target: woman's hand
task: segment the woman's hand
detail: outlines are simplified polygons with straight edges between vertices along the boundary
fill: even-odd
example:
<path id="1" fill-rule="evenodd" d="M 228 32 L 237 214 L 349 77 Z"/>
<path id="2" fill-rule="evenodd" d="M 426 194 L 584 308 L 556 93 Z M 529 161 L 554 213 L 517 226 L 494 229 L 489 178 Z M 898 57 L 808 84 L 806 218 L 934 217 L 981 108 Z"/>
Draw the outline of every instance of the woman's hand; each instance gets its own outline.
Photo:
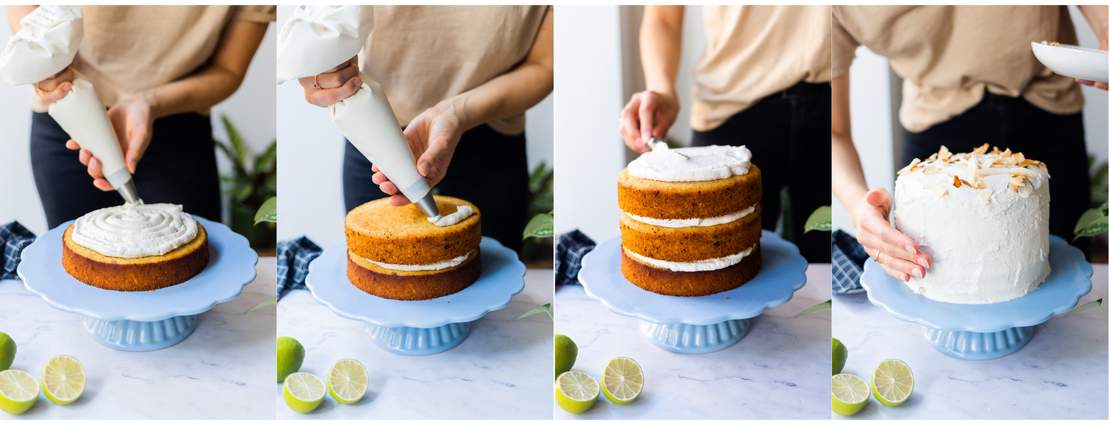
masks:
<path id="1" fill-rule="evenodd" d="M 441 181 L 445 175 L 464 128 L 460 109 L 453 103 L 448 101 L 426 110 L 412 119 L 404 131 L 405 138 L 416 159 L 417 172 L 427 180 L 429 185 L 433 187 Z M 395 206 L 405 205 L 411 202 L 388 177 L 383 174 L 377 165 L 373 165 L 372 181 L 385 193 L 391 195 L 390 203 Z"/>
<path id="2" fill-rule="evenodd" d="M 71 89 L 75 74 L 71 64 L 53 76 L 34 84 L 34 91 L 45 104 L 51 104 L 61 99 L 67 95 Z"/>
<path id="3" fill-rule="evenodd" d="M 864 247 L 867 253 L 890 275 L 903 281 L 908 281 L 911 275 L 918 278 L 924 277 L 926 270 L 930 268 L 932 261 L 931 257 L 920 251 L 913 240 L 893 227 L 887 219 L 892 205 L 890 194 L 883 188 L 868 191 L 862 200 L 857 203 L 853 216 L 858 232 L 857 239 Z"/>
<path id="4" fill-rule="evenodd" d="M 304 89 L 304 98 L 311 104 L 322 107 L 328 107 L 355 94 L 362 83 L 359 73 L 356 56 L 331 70 L 313 77 L 306 77 L 298 80 Z"/>
<path id="5" fill-rule="evenodd" d="M 679 103 L 676 95 L 672 93 L 662 93 L 649 90 L 634 94 L 623 110 L 620 119 L 620 133 L 626 145 L 635 152 L 643 153 L 651 150 L 647 143 L 652 136 L 662 139 L 674 123 L 679 110 Z"/>
<path id="6" fill-rule="evenodd" d="M 137 98 L 122 100 L 108 109 L 108 117 L 115 131 L 123 153 L 125 164 L 130 173 L 135 174 L 138 162 L 142 157 L 150 143 L 153 120 L 150 102 L 141 97 Z M 91 151 L 81 148 L 77 141 L 71 139 L 65 143 L 67 148 L 73 150 L 79 150 L 79 159 L 81 163 L 87 166 L 88 173 L 93 179 L 94 186 L 103 191 L 110 191 L 114 189 L 104 176 L 101 163 L 93 156 Z"/>

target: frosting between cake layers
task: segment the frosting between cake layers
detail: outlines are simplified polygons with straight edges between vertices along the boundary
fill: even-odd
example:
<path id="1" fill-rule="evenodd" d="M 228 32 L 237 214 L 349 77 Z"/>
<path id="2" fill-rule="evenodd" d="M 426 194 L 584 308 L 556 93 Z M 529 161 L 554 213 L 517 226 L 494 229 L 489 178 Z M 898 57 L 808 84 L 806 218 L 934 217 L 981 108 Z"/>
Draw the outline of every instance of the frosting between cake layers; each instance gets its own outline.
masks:
<path id="1" fill-rule="evenodd" d="M 673 182 L 684 182 L 707 181 L 724 179 L 737 175 L 746 175 L 750 170 L 752 154 L 745 146 L 715 146 L 691 147 L 672 149 L 661 149 L 644 153 L 628 164 L 627 169 L 631 176 L 653 180 Z"/>
<path id="2" fill-rule="evenodd" d="M 755 211 L 757 205 L 753 205 L 738 212 L 715 217 L 679 219 L 665 219 L 645 217 L 622 211 L 623 214 L 636 221 L 647 224 L 661 227 L 672 228 L 699 227 L 709 227 L 734 222 L 749 215 Z"/>
<path id="3" fill-rule="evenodd" d="M 428 264 L 419 264 L 415 265 L 401 264 L 394 264 L 375 261 L 367 259 L 365 260 L 379 267 L 386 269 L 400 271 L 434 271 L 443 270 L 455 267 L 465 262 L 472 255 L 473 251 L 461 256 L 444 261 Z"/>
<path id="4" fill-rule="evenodd" d="M 428 221 L 437 226 L 440 227 L 450 226 L 458 223 L 472 215 L 474 211 L 469 205 L 459 205 L 455 211 L 449 214 L 442 215 L 437 219 L 433 219 L 432 217 L 428 217 Z"/>
<path id="5" fill-rule="evenodd" d="M 163 255 L 188 243 L 196 237 L 198 232 L 197 224 L 192 216 L 184 212 L 180 204 L 153 204 L 125 205 L 99 209 L 86 214 L 75 221 L 72 237 L 73 242 L 109 257 L 126 258 L 136 258 Z"/>
<path id="6" fill-rule="evenodd" d="M 738 253 L 723 257 L 706 259 L 688 262 L 680 262 L 661 260 L 648 257 L 642 255 L 634 252 L 626 248 L 623 248 L 624 253 L 639 262 L 658 268 L 663 268 L 671 271 L 680 272 L 700 272 L 717 270 L 726 268 L 739 263 L 753 252 L 755 245 L 754 245 Z"/>
<path id="7" fill-rule="evenodd" d="M 1049 207 L 1050 201 L 1047 169 L 1042 163 L 1025 159 L 1021 154 L 995 151 L 988 153 L 985 145 L 970 153 L 952 155 L 945 148 L 925 161 L 916 161 L 900 172 L 895 184 L 895 201 L 892 216 L 895 227 L 916 241 L 934 261 L 924 278 L 912 277 L 907 284 L 917 293 L 937 301 L 965 304 L 980 304 L 1002 302 L 1025 295 L 1038 287 L 1049 274 Z"/>

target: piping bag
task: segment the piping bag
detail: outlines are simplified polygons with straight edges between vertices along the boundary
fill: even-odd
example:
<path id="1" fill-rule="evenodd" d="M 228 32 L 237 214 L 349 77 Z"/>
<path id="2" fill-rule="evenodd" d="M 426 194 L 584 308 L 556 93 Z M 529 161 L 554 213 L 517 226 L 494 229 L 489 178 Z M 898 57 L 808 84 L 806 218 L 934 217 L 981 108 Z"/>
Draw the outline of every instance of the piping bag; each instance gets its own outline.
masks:
<path id="1" fill-rule="evenodd" d="M 435 203 L 426 179 L 418 173 L 412 152 L 380 84 L 360 73 L 363 84 L 354 95 L 329 107 L 329 115 L 341 133 L 368 159 L 377 166 L 398 188 L 404 196 L 417 205 L 433 221 L 440 218 L 440 213 Z M 355 56 L 360 52 L 373 27 L 372 8 L 359 6 L 298 6 L 278 34 L 277 79 L 279 84 L 284 81 L 317 75 L 329 71 Z"/>
<path id="2" fill-rule="evenodd" d="M 21 19 L 21 29 L 9 39 L 0 55 L 0 80 L 11 85 L 34 84 L 62 71 L 73 62 L 81 42 L 83 29 L 80 8 L 72 6 L 55 6 L 43 5 Z M 48 113 L 81 147 L 90 151 L 101 164 L 104 176 L 128 204 L 142 204 L 130 173 L 126 168 L 118 139 L 108 119 L 106 111 L 93 86 L 88 80 L 78 77 L 72 83 L 72 88 L 66 96 L 48 106 Z"/>

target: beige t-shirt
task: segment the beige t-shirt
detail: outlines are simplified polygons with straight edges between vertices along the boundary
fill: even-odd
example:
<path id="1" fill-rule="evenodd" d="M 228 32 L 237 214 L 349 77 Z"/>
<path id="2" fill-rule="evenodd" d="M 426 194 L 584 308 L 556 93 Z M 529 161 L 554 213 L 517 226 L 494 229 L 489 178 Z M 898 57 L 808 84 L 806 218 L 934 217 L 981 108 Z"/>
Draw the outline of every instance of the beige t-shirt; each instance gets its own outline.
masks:
<path id="1" fill-rule="evenodd" d="M 374 28 L 360 56 L 360 68 L 385 88 L 387 97 L 400 123 L 405 126 L 418 114 L 447 98 L 465 92 L 513 69 L 527 57 L 548 10 L 548 6 L 374 6 Z M 503 134 L 520 134 L 525 130 L 524 117 L 524 113 L 486 123 Z"/>
<path id="2" fill-rule="evenodd" d="M 1035 60 L 1029 42 L 1046 40 L 1070 44 L 1077 43 L 1074 29 L 1065 6 L 835 6 L 833 12 L 833 59 L 834 77 L 847 73 L 857 46 L 862 45 L 889 59 L 891 68 L 904 79 L 899 119 L 908 131 L 919 132 L 955 116 L 976 105 L 986 92 L 1013 97 L 1021 96 L 1037 107 L 1056 114 L 1074 113 L 1082 110 L 1083 100 L 1080 89 L 1072 79 L 1055 74 Z"/>
<path id="3" fill-rule="evenodd" d="M 710 130 L 722 124 L 731 116 L 749 107 L 761 99 L 803 81 L 814 83 L 831 81 L 831 70 L 829 50 L 829 33 L 830 11 L 828 6 L 703 6 L 703 20 L 708 42 L 694 74 L 693 105 L 691 111 L 691 128 L 701 131 Z"/>
<path id="4" fill-rule="evenodd" d="M 109 107 L 121 98 L 189 76 L 208 63 L 214 53 L 226 24 L 234 19 L 258 22 L 270 22 L 276 19 L 276 8 L 272 6 L 82 6 L 84 36 L 75 63 L 76 71 L 92 83 L 102 101 Z M 36 96 L 33 109 L 42 113 L 45 107 Z"/>

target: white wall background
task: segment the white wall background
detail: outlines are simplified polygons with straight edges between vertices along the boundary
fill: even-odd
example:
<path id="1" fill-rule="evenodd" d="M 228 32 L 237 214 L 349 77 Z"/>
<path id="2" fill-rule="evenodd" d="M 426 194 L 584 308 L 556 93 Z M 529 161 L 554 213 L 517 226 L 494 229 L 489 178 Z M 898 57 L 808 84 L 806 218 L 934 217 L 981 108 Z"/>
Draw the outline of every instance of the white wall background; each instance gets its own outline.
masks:
<path id="1" fill-rule="evenodd" d="M 852 65 L 850 78 L 852 82 L 850 90 L 853 139 L 862 161 L 869 187 L 884 187 L 892 191 L 897 159 L 901 140 L 897 140 L 900 125 L 897 121 L 898 98 L 901 82 L 891 70 L 886 60 L 861 47 Z M 1107 92 L 1083 86 L 1083 93 L 1086 102 L 1083 110 L 1085 130 L 1088 153 L 1095 156 L 1099 162 L 1107 160 L 1108 138 L 1108 101 Z M 1098 43 L 1090 27 L 1075 6 L 1068 6 L 1081 46 L 1097 48 Z M 855 230 L 848 212 L 838 200 L 833 201 L 833 225 L 854 234 Z"/>
<path id="2" fill-rule="evenodd" d="M 344 242 L 343 220 L 345 215 L 342 193 L 342 168 L 343 138 L 328 117 L 325 109 L 313 106 L 304 101 L 302 88 L 295 82 L 288 82 L 277 87 L 277 131 L 279 142 L 278 169 L 279 216 L 278 241 L 305 235 L 324 248 Z M 542 161 L 552 165 L 553 103 L 550 96 L 526 112 L 527 155 L 530 168 Z M 278 28 L 289 16 L 293 6 L 278 6 Z M 372 184 L 368 176 L 366 184 Z"/>
<path id="3" fill-rule="evenodd" d="M 46 230 L 46 222 L 31 173 L 29 146 L 32 91 L 30 87 L 13 87 L 0 84 L 0 132 L 4 137 L 0 144 L 0 223 L 17 220 L 39 235 Z M 256 152 L 262 149 L 275 138 L 274 104 L 275 30 L 271 27 L 255 55 L 243 84 L 233 96 L 216 106 L 212 111 L 214 132 L 216 140 L 226 140 L 222 126 L 217 119 L 221 113 L 228 115 Z M 7 21 L 7 7 L 0 7 L 0 45 L 6 43 L 11 34 Z M 229 169 L 222 158 L 220 162 L 221 173 Z"/>

